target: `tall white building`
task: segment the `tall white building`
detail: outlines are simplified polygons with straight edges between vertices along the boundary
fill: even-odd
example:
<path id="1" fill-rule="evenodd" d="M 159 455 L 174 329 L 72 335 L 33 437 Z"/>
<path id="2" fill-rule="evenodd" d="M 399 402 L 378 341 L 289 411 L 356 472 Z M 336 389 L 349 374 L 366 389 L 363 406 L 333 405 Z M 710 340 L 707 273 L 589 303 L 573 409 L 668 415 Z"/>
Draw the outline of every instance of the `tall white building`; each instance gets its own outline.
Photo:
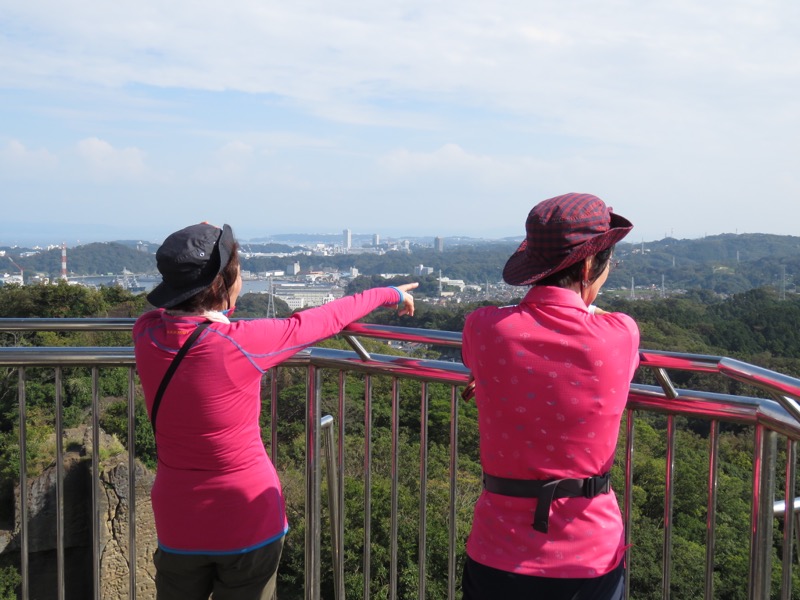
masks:
<path id="1" fill-rule="evenodd" d="M 350 229 L 344 229 L 343 232 L 343 245 L 344 249 L 349 250 L 352 246 L 352 234 Z"/>

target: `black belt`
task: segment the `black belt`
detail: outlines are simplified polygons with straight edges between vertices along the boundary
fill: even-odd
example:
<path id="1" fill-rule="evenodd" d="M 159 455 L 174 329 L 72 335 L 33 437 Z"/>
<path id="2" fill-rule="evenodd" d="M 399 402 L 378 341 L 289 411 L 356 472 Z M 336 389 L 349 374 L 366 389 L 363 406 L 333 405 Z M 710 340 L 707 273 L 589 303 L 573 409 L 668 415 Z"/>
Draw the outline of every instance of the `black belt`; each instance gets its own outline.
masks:
<path id="1" fill-rule="evenodd" d="M 554 498 L 577 497 L 592 498 L 596 496 L 610 492 L 610 473 L 582 479 L 524 480 L 499 477 L 483 473 L 483 486 L 489 492 L 512 497 L 537 498 L 537 505 L 534 515 L 533 529 L 547 534 L 549 526 L 549 514 L 551 502 Z"/>

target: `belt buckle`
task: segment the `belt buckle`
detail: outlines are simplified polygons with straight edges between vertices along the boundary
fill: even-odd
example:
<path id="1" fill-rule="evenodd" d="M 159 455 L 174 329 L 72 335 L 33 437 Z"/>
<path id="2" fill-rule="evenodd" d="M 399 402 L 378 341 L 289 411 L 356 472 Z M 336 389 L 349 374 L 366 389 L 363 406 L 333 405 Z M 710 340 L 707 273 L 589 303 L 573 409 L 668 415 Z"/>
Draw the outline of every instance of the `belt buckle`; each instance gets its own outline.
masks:
<path id="1" fill-rule="evenodd" d="M 595 477 L 590 477 L 585 479 L 584 480 L 584 497 L 591 499 L 597 495 L 597 481 Z"/>

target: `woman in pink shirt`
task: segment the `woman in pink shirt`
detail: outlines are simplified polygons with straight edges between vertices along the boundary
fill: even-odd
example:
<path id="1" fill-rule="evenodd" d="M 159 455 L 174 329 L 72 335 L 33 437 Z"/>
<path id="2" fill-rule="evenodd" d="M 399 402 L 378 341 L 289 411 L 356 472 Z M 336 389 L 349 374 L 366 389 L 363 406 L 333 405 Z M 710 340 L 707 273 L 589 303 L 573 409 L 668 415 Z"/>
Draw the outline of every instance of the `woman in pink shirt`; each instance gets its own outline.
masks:
<path id="1" fill-rule="evenodd" d="M 602 311 L 592 304 L 608 276 L 613 248 L 633 227 L 593 195 L 572 193 L 543 201 L 530 210 L 526 223 L 526 238 L 505 265 L 503 276 L 507 284 L 532 286 L 518 306 L 480 308 L 467 317 L 463 334 L 463 360 L 472 372 L 479 419 L 481 464 L 484 472 L 484 490 L 476 503 L 463 578 L 464 599 L 505 598 L 546 598 L 550 600 L 620 600 L 624 593 L 624 534 L 620 509 L 608 483 L 621 420 L 638 357 L 639 333 L 635 322 L 627 315 Z"/>
<path id="2" fill-rule="evenodd" d="M 158 468 L 151 495 L 159 546 L 155 554 L 157 600 L 207 600 L 212 593 L 214 600 L 267 600 L 273 597 L 278 564 L 288 526 L 280 481 L 262 442 L 259 420 L 261 406 L 260 387 L 263 373 L 305 347 L 341 331 L 347 325 L 381 306 L 396 307 L 400 314 L 414 314 L 414 299 L 408 292 L 418 284 L 371 289 L 282 319 L 259 319 L 231 322 L 228 318 L 242 289 L 237 243 L 228 224 L 220 228 L 202 222 L 169 235 L 155 255 L 163 280 L 147 297 L 157 309 L 138 318 L 133 330 L 136 362 L 157 444 Z"/>

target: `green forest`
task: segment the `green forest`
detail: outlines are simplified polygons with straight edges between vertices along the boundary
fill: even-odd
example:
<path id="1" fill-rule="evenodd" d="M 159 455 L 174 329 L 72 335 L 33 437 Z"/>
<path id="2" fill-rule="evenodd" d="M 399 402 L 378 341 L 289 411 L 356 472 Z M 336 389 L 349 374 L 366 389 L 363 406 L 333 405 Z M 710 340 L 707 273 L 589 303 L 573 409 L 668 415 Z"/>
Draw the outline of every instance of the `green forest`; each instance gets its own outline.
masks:
<path id="1" fill-rule="evenodd" d="M 598 302 L 604 309 L 624 311 L 637 319 L 642 335 L 641 348 L 731 357 L 800 378 L 800 296 L 785 296 L 772 284 L 725 296 L 705 291 L 691 291 L 678 297 L 632 300 L 622 295 L 605 294 Z M 427 597 L 447 597 L 447 528 L 449 496 L 450 387 L 427 385 L 428 428 L 422 429 L 420 385 L 401 381 L 399 395 L 398 598 L 417 597 L 418 510 L 420 499 L 420 443 L 427 438 Z M 676 422 L 675 500 L 671 598 L 696 598 L 704 585 L 706 492 L 708 472 L 708 423 L 680 418 Z M 720 472 L 714 582 L 716 598 L 746 599 L 754 432 L 748 426 L 724 426 L 720 435 Z M 665 417 L 653 414 L 637 414 L 633 475 L 634 521 L 631 573 L 631 598 L 652 600 L 661 599 L 661 566 L 666 460 Z M 303 598 L 305 436 L 304 432 L 305 378 L 299 368 L 282 368 L 275 372 L 279 393 L 279 449 L 276 462 L 286 491 L 290 527 L 279 574 L 280 598 Z M 116 288 L 92 289 L 63 284 L 0 287 L 0 318 L 53 317 L 135 317 L 148 308 L 144 297 Z M 389 598 L 389 551 L 392 456 L 392 380 L 372 377 L 371 584 L 372 598 Z M 363 597 L 363 464 L 365 449 L 364 377 L 347 374 L 345 461 L 345 567 L 348 596 Z M 459 401 L 456 517 L 459 578 L 473 503 L 481 489 L 475 404 Z M 54 426 L 54 379 L 52 369 L 27 369 L 28 470 L 32 476 L 53 462 L 53 449 L 47 439 Z M 17 372 L 6 368 L 0 376 L 0 523 L 7 523 L 19 468 Z M 131 345 L 128 332 L 0 332 L 1 346 L 62 346 Z M 127 369 L 101 369 L 102 427 L 127 446 Z M 477 305 L 437 306 L 419 302 L 415 317 L 398 319 L 392 311 L 376 311 L 364 321 L 412 327 L 460 331 L 465 317 Z M 86 423 L 91 414 L 91 376 L 87 369 L 64 368 L 64 427 Z M 136 392 L 136 455 L 151 468 L 155 466 L 155 449 L 141 394 Z M 675 377 L 680 387 L 730 393 L 727 383 L 706 375 Z M 16 597 L 12 591 L 19 579 L 14 562 L 0 563 L 0 600 Z M 237 304 L 236 318 L 263 316 L 265 296 L 249 294 Z M 323 410 L 335 414 L 339 382 L 338 373 L 324 373 Z M 323 526 L 323 597 L 332 597 L 333 579 L 328 561 L 329 531 Z M 459 360 L 457 349 L 421 348 L 414 351 L 418 357 Z M 611 480 L 622 505 L 623 456 L 621 443 Z M 270 379 L 264 379 L 263 440 L 269 445 Z M 779 591 L 780 523 L 775 524 L 773 596 Z M 369 352 L 387 354 L 400 352 L 376 340 L 362 340 Z M 349 293 L 374 283 L 370 277 L 353 281 Z M 334 338 L 323 345 L 349 350 L 343 340 Z M 785 470 L 779 460 L 778 487 L 781 491 Z M 793 594 L 800 594 L 800 581 L 795 568 Z M 275 303 L 280 317 L 290 314 L 286 305 Z M 648 382 L 649 374 L 638 372 L 635 381 Z"/>

